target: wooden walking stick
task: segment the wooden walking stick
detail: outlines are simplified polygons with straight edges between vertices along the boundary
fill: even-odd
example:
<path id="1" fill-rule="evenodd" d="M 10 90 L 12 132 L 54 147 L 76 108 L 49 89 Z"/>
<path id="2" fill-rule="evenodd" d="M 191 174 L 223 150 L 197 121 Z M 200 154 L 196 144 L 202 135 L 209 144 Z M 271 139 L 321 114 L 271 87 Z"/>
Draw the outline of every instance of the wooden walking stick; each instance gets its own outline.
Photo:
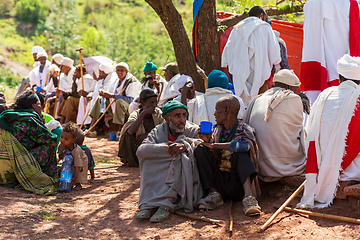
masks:
<path id="1" fill-rule="evenodd" d="M 214 224 L 219 224 L 223 222 L 220 220 L 211 219 L 203 216 L 202 217 L 198 217 L 191 215 L 187 214 L 177 211 L 175 211 L 175 214 L 181 216 L 191 219 L 196 220 L 207 222 Z"/>
<path id="2" fill-rule="evenodd" d="M 26 83 L 22 91 L 23 93 L 25 91 L 29 84 L 30 83 Z"/>
<path id="3" fill-rule="evenodd" d="M 231 238 L 233 233 L 233 221 L 232 210 L 233 202 L 234 201 L 230 200 L 229 215 L 229 221 L 230 219 L 229 226 L 229 238 Z"/>
<path id="4" fill-rule="evenodd" d="M 168 61 L 170 55 L 168 55 L 164 65 L 160 72 L 161 73 L 157 76 L 156 81 L 158 82 L 163 71 L 163 70 L 165 67 Z M 158 103 L 160 100 L 160 96 L 161 98 L 162 93 L 164 86 L 163 88 L 164 84 L 162 82 L 161 84 L 161 90 L 158 96 Z"/>
<path id="5" fill-rule="evenodd" d="M 302 191 L 306 182 L 306 179 L 291 196 L 285 201 L 282 205 L 271 217 L 260 229 L 262 231 L 264 231 L 271 223 L 277 216 L 282 211 L 283 211 L 286 206 Z"/>
<path id="6" fill-rule="evenodd" d="M 82 84 L 82 90 L 85 91 L 84 86 L 83 71 L 82 59 L 81 52 L 83 49 L 83 47 L 80 48 L 75 51 L 78 51 L 79 52 L 80 64 L 80 69 Z M 85 99 L 84 100 L 84 112 L 86 112 L 86 108 Z"/>
<path id="7" fill-rule="evenodd" d="M 325 218 L 329 219 L 343 221 L 358 224 L 360 224 L 360 219 L 358 219 L 347 217 L 340 216 L 327 214 L 314 212 L 306 210 L 301 209 L 297 209 L 289 207 L 285 207 L 284 210 L 296 213 L 301 214 L 312 216 Z M 279 206 L 275 205 L 274 206 L 275 208 L 279 208 Z"/>

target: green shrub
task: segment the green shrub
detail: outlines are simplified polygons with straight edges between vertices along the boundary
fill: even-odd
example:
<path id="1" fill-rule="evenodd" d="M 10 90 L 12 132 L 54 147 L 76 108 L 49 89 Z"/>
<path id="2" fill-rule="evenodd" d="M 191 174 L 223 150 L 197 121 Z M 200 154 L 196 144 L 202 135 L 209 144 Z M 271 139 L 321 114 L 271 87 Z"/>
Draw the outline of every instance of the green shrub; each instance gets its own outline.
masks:
<path id="1" fill-rule="evenodd" d="M 16 3 L 16 17 L 20 20 L 24 22 L 29 22 L 35 24 L 36 24 L 42 21 L 45 21 L 48 13 L 48 6 L 40 0 L 21 0 Z"/>
<path id="2" fill-rule="evenodd" d="M 12 0 L 1 0 L 0 5 L 0 16 L 2 16 L 9 13 L 12 9 L 14 6 L 14 1 Z"/>

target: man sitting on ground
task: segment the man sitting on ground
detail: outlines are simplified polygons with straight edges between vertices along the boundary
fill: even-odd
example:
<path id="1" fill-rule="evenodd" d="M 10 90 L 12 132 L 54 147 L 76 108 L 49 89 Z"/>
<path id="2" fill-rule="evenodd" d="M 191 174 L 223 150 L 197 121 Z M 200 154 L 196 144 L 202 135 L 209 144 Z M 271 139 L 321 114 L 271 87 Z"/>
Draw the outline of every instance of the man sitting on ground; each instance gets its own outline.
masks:
<path id="1" fill-rule="evenodd" d="M 318 97 L 312 107 L 307 126 L 307 161 L 305 171 L 307 181 L 306 181 L 304 193 L 301 202 L 297 205 L 300 207 L 315 207 L 322 208 L 330 206 L 337 192 L 337 188 L 339 181 L 360 180 L 360 147 L 359 142 L 360 130 L 359 126 L 360 122 L 360 110 L 359 106 L 360 98 L 360 57 L 351 57 L 346 54 L 337 62 L 337 68 L 341 84 L 335 87 L 330 87 L 324 90 Z M 359 194 L 359 185 L 344 187 L 345 194 L 347 188 L 352 188 Z"/>
<path id="2" fill-rule="evenodd" d="M 304 137 L 303 126 L 303 107 L 301 97 L 295 93 L 297 89 L 300 85 L 300 81 L 293 71 L 286 69 L 278 71 L 274 78 L 274 87 L 268 90 L 264 93 L 254 98 L 249 104 L 243 120 L 255 129 L 259 148 L 259 157 L 258 161 L 259 169 L 259 178 L 266 182 L 270 182 L 278 180 L 285 177 L 284 182 L 296 180 L 288 177 L 303 175 L 305 169 L 306 157 L 303 146 Z"/>
<path id="3" fill-rule="evenodd" d="M 136 156 L 136 150 L 154 127 L 160 124 L 165 121 L 161 116 L 162 112 L 157 106 L 157 95 L 150 89 L 143 89 L 140 94 L 140 105 L 139 109 L 133 112 L 121 130 L 118 155 L 121 159 L 122 162 L 128 164 L 129 167 L 139 167 L 139 162 Z"/>
<path id="4" fill-rule="evenodd" d="M 150 218 L 150 222 L 161 222 L 169 218 L 171 212 L 177 209 L 183 209 L 187 212 L 191 212 L 202 195 L 202 193 L 195 161 L 193 157 L 193 152 L 198 134 L 198 126 L 186 121 L 187 115 L 187 107 L 177 101 L 169 101 L 164 105 L 162 115 L 166 121 L 153 129 L 137 150 L 137 156 L 139 160 L 141 178 L 140 182 L 139 205 L 140 212 L 136 216 L 137 219 L 141 219 Z M 156 213 L 151 217 L 152 211 L 157 209 Z"/>
<path id="5" fill-rule="evenodd" d="M 233 95 L 233 92 L 230 90 L 228 90 L 229 86 L 229 80 L 227 76 L 224 72 L 217 70 L 213 70 L 208 76 L 208 89 L 205 90 L 205 94 L 197 96 L 193 100 L 189 101 L 188 105 L 189 111 L 189 121 L 199 125 L 201 121 L 209 121 L 215 124 L 215 116 L 214 118 L 215 106 L 217 100 L 224 96 Z M 239 101 L 241 107 L 239 113 L 238 118 L 241 119 L 245 110 L 243 102 L 239 97 L 235 96 Z"/>
<path id="6" fill-rule="evenodd" d="M 256 161 L 255 157 L 257 148 L 255 139 L 254 130 L 244 122 L 237 119 L 238 112 L 240 108 L 240 104 L 238 100 L 235 96 L 230 95 L 220 98 L 216 103 L 215 117 L 217 125 L 214 131 L 211 135 L 200 135 L 204 142 L 195 149 L 195 156 L 203 189 L 208 195 L 199 202 L 199 209 L 213 209 L 223 204 L 223 200 L 230 199 L 236 201 L 242 200 L 245 214 L 249 216 L 259 215 L 261 210 L 255 197 L 255 193 L 252 190 L 252 184 L 257 174 L 257 171 L 252 161 Z"/>

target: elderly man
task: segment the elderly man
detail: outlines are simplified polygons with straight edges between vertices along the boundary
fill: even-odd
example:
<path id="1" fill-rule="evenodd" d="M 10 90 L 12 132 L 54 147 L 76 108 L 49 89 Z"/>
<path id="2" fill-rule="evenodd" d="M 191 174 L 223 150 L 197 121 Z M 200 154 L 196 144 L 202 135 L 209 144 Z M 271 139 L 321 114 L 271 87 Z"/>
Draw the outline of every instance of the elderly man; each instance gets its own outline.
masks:
<path id="1" fill-rule="evenodd" d="M 203 189 L 208 195 L 199 202 L 199 209 L 213 209 L 223 204 L 223 200 L 230 199 L 236 201 L 242 200 L 245 214 L 249 216 L 259 215 L 261 210 L 255 197 L 256 193 L 252 191 L 252 184 L 257 174 L 253 161 L 256 161 L 256 143 L 254 130 L 244 122 L 237 119 L 238 112 L 240 109 L 240 104 L 238 100 L 235 96 L 230 95 L 221 98 L 217 101 L 215 115 L 217 125 L 214 131 L 211 135 L 203 135 L 199 136 L 205 141 L 195 149 L 195 156 Z"/>
<path id="2" fill-rule="evenodd" d="M 37 53 L 37 59 L 40 64 L 40 65 L 36 67 L 30 72 L 29 77 L 31 87 L 41 87 L 41 91 L 44 92 L 44 88 L 49 86 L 49 68 L 51 64 L 47 59 L 48 55 L 45 51 L 41 51 Z"/>
<path id="3" fill-rule="evenodd" d="M 164 70 L 164 75 L 165 79 L 168 83 L 166 87 L 163 91 L 158 105 L 159 107 L 163 107 L 167 101 L 171 100 L 175 97 L 181 93 L 179 91 L 175 91 L 175 92 L 171 89 L 173 85 L 180 76 L 178 66 L 177 64 L 172 62 L 173 63 L 168 63 L 164 68 L 162 67 L 159 69 Z"/>
<path id="4" fill-rule="evenodd" d="M 267 89 L 267 81 L 270 77 L 272 72 L 273 66 L 277 64 L 281 61 L 279 44 L 270 25 L 265 22 L 267 15 L 265 11 L 260 6 L 254 6 L 249 12 L 249 17 L 236 24 L 230 35 L 227 43 L 223 51 L 221 67 L 228 67 L 229 73 L 233 74 L 233 82 L 235 91 L 235 95 L 240 96 L 246 107 L 250 100 L 258 94 L 260 89 Z"/>
<path id="5" fill-rule="evenodd" d="M 139 206 L 140 211 L 136 216 L 137 219 L 141 219 L 150 218 L 150 222 L 161 222 L 167 219 L 174 210 L 183 208 L 187 212 L 191 212 L 202 195 L 202 192 L 198 176 L 198 172 L 193 154 L 194 147 L 198 137 L 198 126 L 186 121 L 187 115 L 187 107 L 177 101 L 169 101 L 164 105 L 162 115 L 166 121 L 154 128 L 140 146 L 136 153 L 139 160 L 141 177 L 140 183 Z M 157 210 L 155 214 L 151 216 L 153 210 Z"/>
<path id="6" fill-rule="evenodd" d="M 189 113 L 189 121 L 199 125 L 201 121 L 209 121 L 215 124 L 215 116 L 214 118 L 215 106 L 217 100 L 224 96 L 233 95 L 233 92 L 230 90 L 228 90 L 229 86 L 229 81 L 227 76 L 224 72 L 217 70 L 213 70 L 208 76 L 208 88 L 206 90 L 204 95 L 200 95 L 195 98 L 188 103 Z M 240 98 L 236 96 L 238 98 L 241 107 L 239 111 L 238 118 L 241 119 L 245 110 L 243 102 Z"/>
<path id="7" fill-rule="evenodd" d="M 305 171 L 307 181 L 305 185 L 304 195 L 298 207 L 317 207 L 322 208 L 330 206 L 336 193 L 337 188 L 339 181 L 360 180 L 360 151 L 359 138 L 360 110 L 359 106 L 360 98 L 360 57 L 351 57 L 346 54 L 337 62 L 337 68 L 341 83 L 339 86 L 327 88 L 318 97 L 312 107 L 307 127 L 307 161 Z M 358 195 L 360 191 L 358 184 L 357 189 Z"/>
<path id="8" fill-rule="evenodd" d="M 99 78 L 103 80 L 102 85 L 99 89 L 99 95 L 94 104 L 91 110 L 89 115 L 92 117 L 92 121 L 91 126 L 95 123 L 102 113 L 105 113 L 106 108 L 109 103 L 110 105 L 109 96 L 115 94 L 115 86 L 118 81 L 117 74 L 113 72 L 113 68 L 114 68 L 112 64 L 105 64 L 101 63 L 99 67 Z M 103 128 L 104 118 L 98 123 L 96 132 L 92 132 L 90 136 L 102 135 L 103 133 L 102 126 Z M 112 116 L 112 112 L 111 109 L 108 109 L 107 113 Z"/>
<path id="9" fill-rule="evenodd" d="M 243 120 L 255 129 L 259 148 L 259 155 L 258 162 L 260 179 L 266 182 L 271 182 L 287 177 L 303 175 L 305 169 L 306 157 L 303 145 L 304 144 L 303 119 L 303 107 L 301 98 L 295 92 L 300 85 L 300 81 L 293 71 L 286 69 L 278 71 L 274 78 L 274 87 L 262 94 L 254 98 L 249 104 Z"/>
<path id="10" fill-rule="evenodd" d="M 139 167 L 139 162 L 136 153 L 137 149 L 153 128 L 158 125 L 165 121 L 161 115 L 162 113 L 161 109 L 157 107 L 157 96 L 152 89 L 143 89 L 140 94 L 140 108 L 132 113 L 127 121 L 121 130 L 118 155 L 123 163 L 128 165 L 130 167 Z"/>
<path id="11" fill-rule="evenodd" d="M 142 90 L 148 88 L 153 89 L 155 93 L 159 94 L 167 87 L 168 83 L 165 79 L 163 79 L 160 75 L 156 73 L 156 71 L 158 68 L 153 62 L 149 62 L 148 60 L 144 66 L 143 71 L 145 76 L 145 80 L 143 83 L 141 91 Z"/>

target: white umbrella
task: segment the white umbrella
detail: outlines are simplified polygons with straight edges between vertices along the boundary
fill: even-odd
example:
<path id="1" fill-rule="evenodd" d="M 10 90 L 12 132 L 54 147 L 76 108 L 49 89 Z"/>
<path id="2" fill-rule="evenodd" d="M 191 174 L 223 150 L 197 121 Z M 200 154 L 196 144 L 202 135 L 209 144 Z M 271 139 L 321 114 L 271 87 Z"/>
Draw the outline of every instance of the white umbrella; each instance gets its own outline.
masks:
<path id="1" fill-rule="evenodd" d="M 91 76 L 94 72 L 98 77 L 99 73 L 99 65 L 102 63 L 108 63 L 112 64 L 113 62 L 114 61 L 109 58 L 104 56 L 95 56 L 91 57 L 85 58 L 82 59 L 84 63 L 86 70 L 86 72 L 90 74 Z"/>

